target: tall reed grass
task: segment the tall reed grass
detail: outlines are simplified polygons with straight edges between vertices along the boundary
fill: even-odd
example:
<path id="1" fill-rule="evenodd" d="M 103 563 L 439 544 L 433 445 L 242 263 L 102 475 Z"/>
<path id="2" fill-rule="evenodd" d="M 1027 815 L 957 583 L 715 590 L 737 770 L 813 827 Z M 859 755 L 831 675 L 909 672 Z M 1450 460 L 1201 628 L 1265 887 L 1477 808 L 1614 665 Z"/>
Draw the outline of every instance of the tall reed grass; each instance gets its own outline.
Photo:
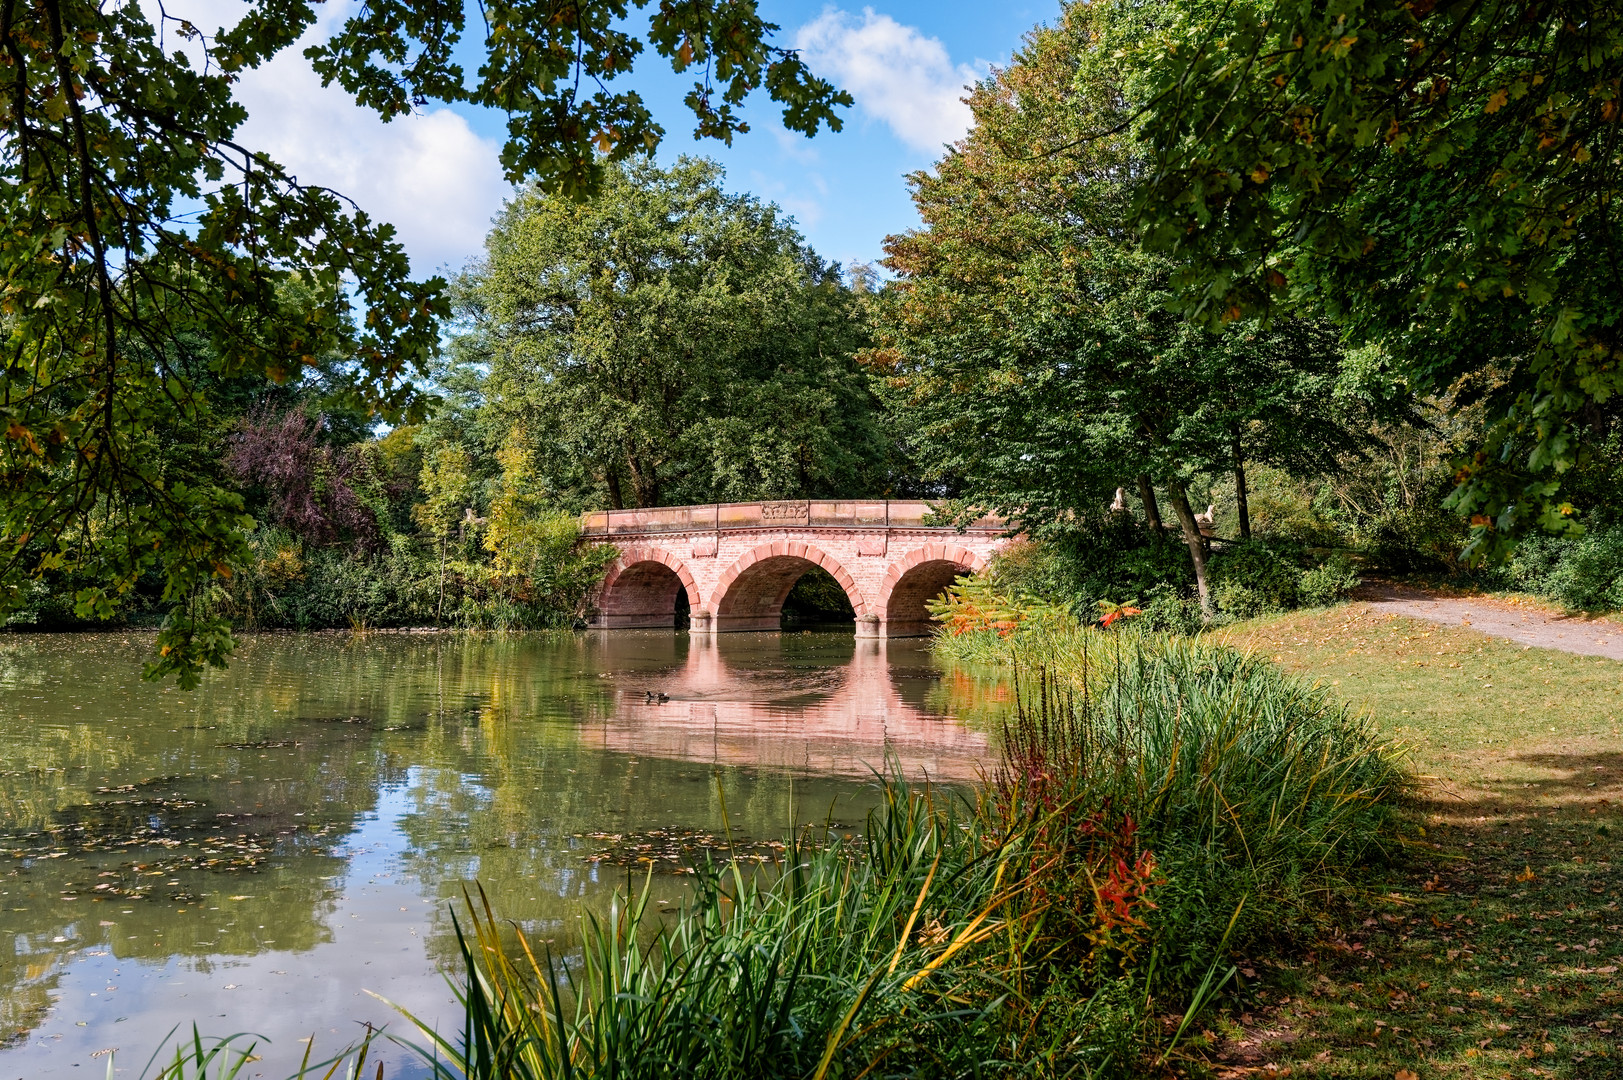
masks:
<path id="1" fill-rule="evenodd" d="M 1079 960 L 1123 968 L 1142 962 L 1144 978 L 1162 993 L 1187 994 L 1197 987 L 1221 948 L 1238 955 L 1311 932 L 1322 923 L 1361 865 L 1397 850 L 1394 798 L 1407 783 L 1396 749 L 1321 687 L 1305 685 L 1264 660 L 1218 645 L 1174 637 L 1129 637 L 1079 628 L 1015 643 L 1015 677 L 1024 679 L 1018 710 L 1005 732 L 1003 762 L 984 796 L 1003 817 L 1051 820 L 1027 845 L 1057 863 L 1047 876 L 1067 883 L 1077 912 L 1055 930 Z M 1099 913 L 1107 905 L 1118 915 L 1104 921 L 1115 938 L 1100 945 Z"/>
<path id="2" fill-rule="evenodd" d="M 1022 1048 L 1006 1037 L 1010 986 L 1003 976 L 1011 954 L 1018 958 L 1028 909 L 1013 903 L 1025 886 L 1010 873 L 1015 847 L 986 833 L 932 793 L 893 780 L 885 785 L 885 804 L 860 843 L 829 837 L 814 846 L 797 837 L 780 872 L 770 879 L 733 867 L 706 867 L 691 900 L 667 923 L 638 895 L 602 919 L 589 919 L 584 955 L 572 964 L 534 949 L 520 933 L 510 942 L 480 894 L 458 930 L 467 977 L 461 993 L 466 1023 L 454 1037 L 419 1026 L 428 1041 L 422 1052 L 438 1077 L 543 1080 L 568 1077 L 801 1078 L 998 1074 L 1012 1067 Z"/>

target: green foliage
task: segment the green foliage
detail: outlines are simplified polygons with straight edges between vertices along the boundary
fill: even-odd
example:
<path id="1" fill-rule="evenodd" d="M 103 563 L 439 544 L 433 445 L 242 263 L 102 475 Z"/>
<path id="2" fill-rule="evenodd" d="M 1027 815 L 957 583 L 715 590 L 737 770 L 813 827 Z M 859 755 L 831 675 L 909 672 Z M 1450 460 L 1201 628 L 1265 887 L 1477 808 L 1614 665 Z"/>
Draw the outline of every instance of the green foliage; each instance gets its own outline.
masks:
<path id="1" fill-rule="evenodd" d="M 330 40 L 305 51 L 325 83 L 337 82 L 386 118 L 406 114 L 429 100 L 462 101 L 505 113 L 509 134 L 500 156 L 510 182 L 535 175 L 546 188 L 579 200 L 597 191 L 609 163 L 655 151 L 665 134 L 637 90 L 613 90 L 613 81 L 631 74 L 647 43 L 678 74 L 699 74 L 683 101 L 697 121 L 694 136 L 727 142 L 750 130 L 737 111 L 749 94 L 761 89 L 782 106 L 782 124 L 790 131 L 812 136 L 823 123 L 836 132 L 843 126 L 834 108 L 853 104 L 849 94 L 812 75 L 796 52 L 769 44 L 778 26 L 760 18 L 755 3 L 658 4 L 643 27 L 630 23 L 630 10 L 646 8 L 648 0 L 589 0 L 562 10 L 548 0 L 505 0 L 480 5 L 485 47 L 477 79 L 468 80 L 452 56 L 466 29 L 469 7 L 456 0 L 374 0 L 348 18 Z M 245 21 L 263 36 L 274 30 L 278 47 L 292 43 L 316 18 L 308 6 L 277 2 L 261 4 Z"/>
<path id="2" fill-rule="evenodd" d="M 0 124 L 8 134 L 0 175 L 7 227 L 0 239 L 0 280 L 5 280 L 0 376 L 0 611 L 20 603 L 24 581 L 66 570 L 88 579 L 75 594 L 76 618 L 113 618 L 149 574 L 159 577 L 166 616 L 149 674 L 195 685 L 203 666 L 223 664 L 232 644 L 227 626 L 204 615 L 197 598 L 245 559 L 243 500 L 219 474 L 218 454 L 196 453 L 224 434 L 218 405 L 240 384 L 282 383 L 336 350 L 346 353 L 349 386 L 371 408 L 398 415 L 416 400 L 410 379 L 437 345 L 441 281 L 412 282 L 407 258 L 391 233 L 322 188 L 301 185 L 274 162 L 235 143 L 246 112 L 232 99 L 235 76 L 289 44 L 315 16 L 308 6 L 267 0 L 212 38 L 159 12 L 164 33 L 192 38 L 193 53 L 166 48 L 142 5 L 53 0 L 5 7 L 0 23 Z"/>
<path id="3" fill-rule="evenodd" d="M 1243 618 L 1266 612 L 1288 610 L 1298 606 L 1301 571 L 1272 546 L 1257 541 L 1228 544 L 1213 561 L 1214 593 L 1219 609 L 1226 613 Z"/>
<path id="4" fill-rule="evenodd" d="M 513 448 L 529 455 L 533 485 L 572 506 L 643 506 L 766 498 L 865 495 L 882 487 L 889 458 L 873 398 L 851 355 L 863 343 L 855 294 L 804 243 L 774 206 L 721 190 L 722 171 L 711 162 L 683 158 L 668 170 L 641 158 L 607 170 L 600 196 L 588 207 L 529 189 L 508 206 L 487 241 L 487 259 L 457 283 L 464 333 L 457 348 L 489 365 L 488 410 L 504 429 L 547 433 Z"/>
<path id="5" fill-rule="evenodd" d="M 1307 686 L 1258 657 L 1185 639 L 1129 636 L 1077 628 L 1018 638 L 1008 656 L 1028 688 L 1001 787 L 1030 808 L 1064 806 L 1066 815 L 1053 826 L 1074 831 L 1048 840 L 1060 852 L 1090 850 L 1084 840 L 1104 822 L 1130 823 L 1137 851 L 1151 851 L 1160 881 L 1145 894 L 1155 905 L 1142 910 L 1140 961 L 1154 953 L 1157 985 L 1183 996 L 1193 993 L 1217 955 L 1246 955 L 1266 943 L 1292 940 L 1322 924 L 1328 900 L 1349 885 L 1353 868 L 1394 848 L 1392 799 L 1407 783 L 1391 748 L 1323 688 Z M 1086 923 L 1051 930 L 1074 949 L 1091 935 Z M 1098 884 L 1073 864 L 1074 889 L 1097 891 Z"/>
<path id="6" fill-rule="evenodd" d="M 259 1037 L 244 1033 L 218 1038 L 204 1039 L 194 1024 L 190 1039 L 177 1042 L 172 1057 L 164 1058 L 160 1049 L 139 1075 L 145 1080 L 235 1080 L 251 1075 L 249 1069 L 262 1058 L 254 1052 L 259 1048 Z M 287 1080 L 332 1080 L 336 1077 L 356 1078 L 363 1075 L 375 1033 L 370 1032 L 360 1041 L 331 1058 L 311 1061 L 313 1040 L 308 1042 L 299 1068 Z M 107 1074 L 112 1077 L 117 1053 L 116 1049 L 108 1051 Z M 165 1041 L 177 1030 L 172 1029 Z"/>
<path id="7" fill-rule="evenodd" d="M 1009 653 L 995 638 L 1017 630 L 1067 625 L 1049 614 L 1057 609 L 1083 614 L 1090 623 L 1117 606 L 1139 609 L 1121 625 L 1147 631 L 1188 635 L 1235 618 L 1339 602 L 1361 583 L 1352 559 L 1342 551 L 1323 556 L 1286 538 L 1223 543 L 1211 559 L 1216 613 L 1204 613 L 1194 593 L 1189 563 L 1181 547 L 1124 521 L 1097 532 L 1052 532 L 1047 540 L 1018 543 L 994 558 L 987 574 L 964 579 L 932 610 L 942 623 L 936 648 L 945 656 L 963 660 L 996 661 Z"/>
<path id="8" fill-rule="evenodd" d="M 925 602 L 933 620 L 941 623 L 939 634 L 947 638 L 972 637 L 992 632 L 1003 639 L 1015 634 L 1032 633 L 1048 625 L 1072 623 L 1075 619 L 1067 605 L 1049 603 L 1039 598 L 1018 592 L 1010 592 L 989 575 L 965 575 L 954 582 L 941 597 Z"/>
<path id="9" fill-rule="evenodd" d="M 863 841 L 808 836 L 793 840 L 778 873 L 698 866 L 693 897 L 672 919 L 650 912 L 646 894 L 628 898 L 604 919 L 588 916 L 583 959 L 570 967 L 521 940 L 515 950 L 487 907 L 470 902 L 468 925 L 459 925 L 466 979 L 458 991 L 466 1016 L 460 1040 L 418 1025 L 431 1042 L 421 1050 L 437 1077 L 528 1078 L 684 1075 L 724 1078 L 853 1076 L 883 1062 L 883 1075 L 905 1075 L 924 1068 L 960 1075 L 998 1068 L 1010 1052 L 998 1033 L 1010 1008 L 1008 988 L 996 974 L 1013 931 L 1010 852 L 920 793 L 890 780 L 885 809 L 870 818 Z"/>
<path id="10" fill-rule="evenodd" d="M 1301 572 L 1298 587 L 1298 594 L 1301 605 L 1308 607 L 1326 607 L 1346 599 L 1362 582 L 1351 560 L 1345 553 L 1335 552 L 1321 566 Z"/>
<path id="11" fill-rule="evenodd" d="M 34 596 L 33 581 L 66 571 L 86 578 L 74 597 L 75 618 L 107 620 L 129 603 L 146 576 L 158 575 L 167 615 L 149 673 L 194 685 L 204 664 L 222 665 L 232 645 L 228 626 L 205 615 L 198 598 L 249 559 L 243 537 L 252 526 L 239 495 L 218 475 L 216 455 L 177 452 L 176 442 L 210 446 L 234 416 L 231 383 L 282 384 L 340 352 L 345 395 L 363 416 L 408 417 L 423 404 L 417 378 L 428 374 L 448 308 L 440 278 L 417 282 L 391 225 L 377 223 L 330 190 L 305 184 L 235 137 L 248 116 L 234 95 L 239 78 L 291 46 L 316 24 L 316 7 L 292 0 L 252 0 L 214 33 L 159 8 L 74 0 L 6 4 L 0 18 L 0 124 L 7 134 L 0 184 L 7 226 L 0 240 L 0 344 L 0 618 Z M 835 110 L 852 99 L 812 74 L 794 52 L 769 44 L 777 26 L 761 19 L 753 4 L 661 4 L 639 28 L 619 0 L 574 4 L 563 18 L 549 2 L 517 0 L 480 5 L 485 61 L 472 80 L 454 60 L 470 9 L 463 2 L 384 0 L 347 14 L 331 36 L 304 51 L 324 83 L 338 83 L 387 120 L 433 100 L 468 102 L 505 111 L 510 133 L 501 157 L 508 177 L 580 198 L 597 190 L 611 162 L 654 151 L 664 133 L 637 92 L 612 88 L 648 44 L 678 72 L 702 73 L 685 99 L 702 136 L 726 140 L 748 129 L 738 110 L 756 89 L 783 105 L 783 124 L 804 134 L 841 126 Z"/>
<path id="12" fill-rule="evenodd" d="M 1589 611 L 1623 611 L 1623 526 L 1610 525 L 1590 529 L 1576 539 L 1553 537 L 1530 537 L 1521 543 L 1504 569 L 1505 580 L 1515 588 L 1549 598 L 1571 609 Z"/>
<path id="13" fill-rule="evenodd" d="M 1135 194 L 1135 216 L 1151 248 L 1178 259 L 1179 304 L 1210 326 L 1267 310 L 1309 309 L 1333 318 L 1358 341 L 1380 343 L 1420 392 L 1442 393 L 1462 377 L 1498 365 L 1504 377 L 1487 397 L 1490 426 L 1459 464 L 1453 505 L 1472 522 L 1471 556 L 1501 556 L 1530 528 L 1572 532 L 1576 508 L 1566 499 L 1564 477 L 1605 429 L 1595 421 L 1620 390 L 1616 215 L 1619 78 L 1623 76 L 1623 8 L 1580 0 L 1418 4 L 1365 0 L 1325 5 L 1294 0 L 1261 0 L 1250 4 L 1160 4 L 1155 18 L 1116 22 L 1123 32 L 1099 47 L 1127 54 L 1136 74 L 1125 92 L 1149 155 L 1145 183 Z"/>
<path id="14" fill-rule="evenodd" d="M 1099 42 L 1140 17 L 1136 8 L 1067 4 L 1058 23 L 1035 30 L 1012 60 L 976 86 L 968 99 L 975 123 L 968 136 L 929 172 L 909 177 L 924 227 L 889 239 L 887 265 L 899 274 L 877 304 L 877 346 L 865 354 L 881 377 L 882 394 L 930 479 L 963 498 L 1021 517 L 1035 527 L 1097 525 L 1114 489 L 1144 481 L 1165 488 L 1190 553 L 1199 598 L 1208 602 L 1205 555 L 1187 490 L 1201 477 L 1261 462 L 1297 472 L 1322 472 L 1363 446 L 1371 417 L 1406 413 L 1407 396 L 1373 352 L 1349 363 L 1333 330 L 1310 316 L 1238 323 L 1215 335 L 1173 313 L 1178 262 L 1140 248 L 1128 224 L 1128 206 L 1143 162 L 1122 91 L 1131 73 Z"/>
<path id="15" fill-rule="evenodd" d="M 1059 629 L 1013 636 L 1029 690 L 1005 733 L 1002 761 L 965 818 L 893 778 L 859 840 L 819 832 L 792 838 L 781 866 L 747 872 L 740 866 L 698 866 L 692 898 L 669 918 L 651 913 L 646 892 L 619 901 L 604 919 L 588 915 L 581 959 L 556 958 L 500 926 L 482 895 L 459 924 L 462 1030 L 438 1033 L 419 1021 L 423 1057 L 438 1078 L 527 1078 L 666 1075 L 788 1077 L 1024 1074 L 1107 1078 L 1142 1075 L 1150 1050 L 1169 1051 L 1169 1038 L 1145 1022 L 1150 1008 L 1197 1008 L 1210 997 L 1216 972 L 1265 943 L 1292 940 L 1316 927 L 1357 866 L 1381 855 L 1390 840 L 1388 799 L 1404 782 L 1386 747 L 1324 694 L 1232 650 Z"/>
<path id="16" fill-rule="evenodd" d="M 1146 605 L 1160 588 L 1181 596 L 1193 594 L 1194 582 L 1186 552 L 1177 544 L 1124 521 L 1099 530 L 1052 531 L 1044 540 L 1014 545 L 992 560 L 991 577 L 998 587 L 1012 595 L 1028 594 L 1054 604 L 1064 603 L 1083 616 L 1094 617 L 1101 603 Z"/>

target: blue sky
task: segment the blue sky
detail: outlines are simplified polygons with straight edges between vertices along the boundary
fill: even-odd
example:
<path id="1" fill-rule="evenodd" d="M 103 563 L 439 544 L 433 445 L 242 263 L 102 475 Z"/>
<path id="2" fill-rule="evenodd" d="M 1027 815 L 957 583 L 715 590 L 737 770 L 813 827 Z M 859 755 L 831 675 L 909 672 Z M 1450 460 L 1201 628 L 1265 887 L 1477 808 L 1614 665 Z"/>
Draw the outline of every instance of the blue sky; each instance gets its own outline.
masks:
<path id="1" fill-rule="evenodd" d="M 729 187 L 776 202 L 794 217 L 818 253 L 842 263 L 879 259 L 884 237 L 917 224 L 903 179 L 908 172 L 932 165 L 944 144 L 962 133 L 969 117 L 959 100 L 963 84 L 1008 59 L 1027 29 L 1057 16 L 1058 3 L 889 0 L 865 6 L 782 0 L 761 0 L 762 15 L 781 26 L 778 43 L 800 48 L 813 70 L 853 93 L 855 107 L 846 111 L 845 131 L 809 139 L 783 131 L 774 105 L 760 94 L 745 105 L 752 130 L 730 146 L 692 139 L 692 120 L 680 101 L 692 79 L 673 75 L 650 50 L 641 58 L 634 85 L 648 99 L 667 132 L 661 158 L 696 152 L 718 159 L 727 169 Z M 349 101 L 340 88 L 323 88 L 294 49 L 243 79 L 240 94 L 251 115 L 242 140 L 282 162 L 307 182 L 324 184 L 352 196 L 369 214 L 395 223 L 419 274 L 459 267 L 479 253 L 490 217 L 510 193 L 495 159 L 505 129 L 502 115 L 434 105 L 417 115 L 385 125 Z M 219 0 L 194 0 L 186 12 L 204 27 L 220 20 Z M 334 0 L 321 8 L 327 27 L 350 10 L 355 0 Z"/>

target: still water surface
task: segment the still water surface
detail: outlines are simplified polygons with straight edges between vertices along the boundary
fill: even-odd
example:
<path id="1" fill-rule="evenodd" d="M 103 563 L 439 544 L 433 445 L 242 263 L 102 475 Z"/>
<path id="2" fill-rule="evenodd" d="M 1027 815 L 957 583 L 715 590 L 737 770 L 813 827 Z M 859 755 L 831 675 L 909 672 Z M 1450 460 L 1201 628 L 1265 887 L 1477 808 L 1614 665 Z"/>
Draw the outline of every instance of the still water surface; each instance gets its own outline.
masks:
<path id="1" fill-rule="evenodd" d="M 413 634 L 248 636 L 230 667 L 191 693 L 139 681 L 150 638 L 121 635 L 0 636 L 0 1078 L 104 1075 L 110 1047 L 120 1076 L 135 1076 L 175 1024 L 218 1036 L 248 1030 L 269 1040 L 258 1075 L 286 1076 L 313 1035 L 318 1054 L 335 1052 L 372 1024 L 406 1027 L 376 993 L 450 1029 L 458 1015 L 442 975 L 456 956 L 448 911 L 469 881 L 483 882 L 498 912 L 567 955 L 577 942 L 581 910 L 602 907 L 653 859 L 656 898 L 680 900 L 683 862 L 731 830 L 741 853 L 763 859 L 791 825 L 831 821 L 855 833 L 872 803 L 871 770 L 892 759 L 912 778 L 968 781 L 988 752 L 986 715 L 1002 691 L 936 665 L 922 642 L 857 642 L 845 633 L 730 634 L 708 640 L 649 630 L 578 636 Z M 405 1050 L 384 1048 L 391 1076 L 417 1074 Z"/>

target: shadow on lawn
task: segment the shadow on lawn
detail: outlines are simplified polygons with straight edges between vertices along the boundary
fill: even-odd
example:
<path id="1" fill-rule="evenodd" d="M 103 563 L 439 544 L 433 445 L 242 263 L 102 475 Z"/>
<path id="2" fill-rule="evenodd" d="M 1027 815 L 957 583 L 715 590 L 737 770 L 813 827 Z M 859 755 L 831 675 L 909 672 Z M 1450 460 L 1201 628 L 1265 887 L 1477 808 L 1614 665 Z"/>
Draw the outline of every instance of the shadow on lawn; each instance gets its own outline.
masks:
<path id="1" fill-rule="evenodd" d="M 1405 1070 L 1421 1077 L 1623 1079 L 1623 842 L 1623 817 L 1616 806 L 1572 807 L 1552 812 L 1521 804 L 1502 814 L 1467 824 L 1427 819 L 1427 833 L 1400 862 L 1371 871 L 1363 901 L 1336 921 L 1341 928 L 1304 955 L 1257 959 L 1246 1007 L 1214 1025 L 1212 1075 L 1229 1080 L 1243 1076 L 1395 1077 Z M 1618 755 L 1596 755 L 1610 768 Z"/>
<path id="2" fill-rule="evenodd" d="M 1406 803 L 1410 813 L 1468 826 L 1486 817 L 1519 821 L 1559 809 L 1579 812 L 1600 811 L 1623 803 L 1623 752 L 1526 752 L 1509 754 L 1494 765 L 1515 766 L 1533 775 L 1529 778 L 1483 779 L 1470 784 L 1438 779 L 1413 793 Z"/>

